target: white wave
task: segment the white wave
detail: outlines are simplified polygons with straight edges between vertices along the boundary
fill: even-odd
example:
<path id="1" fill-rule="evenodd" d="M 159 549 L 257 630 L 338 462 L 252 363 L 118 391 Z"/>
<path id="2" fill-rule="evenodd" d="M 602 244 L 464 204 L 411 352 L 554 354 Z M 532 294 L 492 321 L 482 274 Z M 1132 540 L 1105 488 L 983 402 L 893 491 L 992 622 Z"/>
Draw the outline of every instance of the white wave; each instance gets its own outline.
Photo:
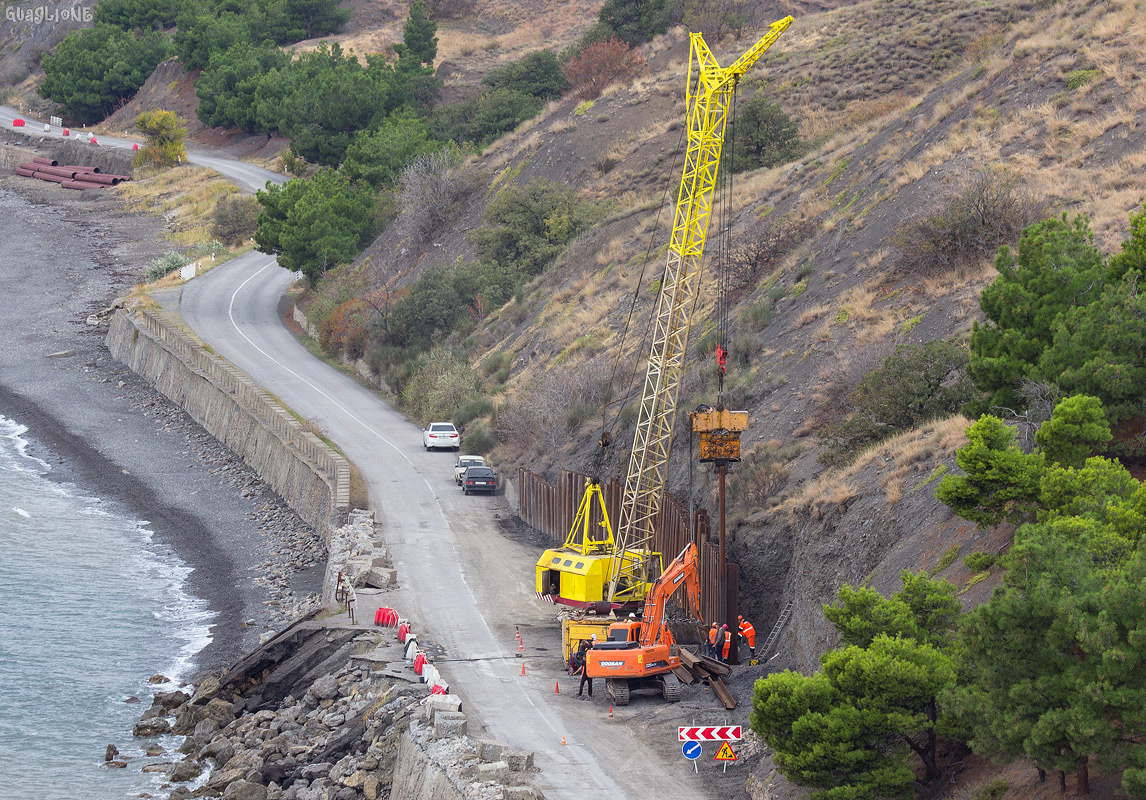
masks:
<path id="1" fill-rule="evenodd" d="M 11 511 L 22 517 L 26 518 L 30 518 L 31 516 L 27 511 L 14 505 L 11 509 Z"/>

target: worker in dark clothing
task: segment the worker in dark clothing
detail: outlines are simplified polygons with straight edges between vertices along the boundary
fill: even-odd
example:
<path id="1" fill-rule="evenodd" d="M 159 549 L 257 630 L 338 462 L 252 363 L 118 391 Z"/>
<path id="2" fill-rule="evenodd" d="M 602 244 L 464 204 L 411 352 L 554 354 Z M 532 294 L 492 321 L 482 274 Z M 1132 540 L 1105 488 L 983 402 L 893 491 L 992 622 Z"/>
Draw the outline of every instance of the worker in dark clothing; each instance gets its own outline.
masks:
<path id="1" fill-rule="evenodd" d="M 579 658 L 581 673 L 581 679 L 577 696 L 581 698 L 587 685 L 588 691 L 588 697 L 592 699 L 593 690 L 592 678 L 588 676 L 587 669 L 587 651 L 596 645 L 597 638 L 596 634 L 592 634 L 590 640 L 582 640 L 579 651 Z"/>
<path id="2" fill-rule="evenodd" d="M 729 658 L 732 640 L 732 636 L 726 624 L 721 626 L 717 640 L 721 647 L 720 656 L 719 660 L 723 663 L 727 663 Z"/>

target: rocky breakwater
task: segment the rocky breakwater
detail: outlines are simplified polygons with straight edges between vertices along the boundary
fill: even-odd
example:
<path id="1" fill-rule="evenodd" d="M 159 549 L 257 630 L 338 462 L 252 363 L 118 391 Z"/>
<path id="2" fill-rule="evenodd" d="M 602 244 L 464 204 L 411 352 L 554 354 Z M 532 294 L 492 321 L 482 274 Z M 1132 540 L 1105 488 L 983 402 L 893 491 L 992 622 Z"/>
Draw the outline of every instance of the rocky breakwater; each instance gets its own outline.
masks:
<path id="1" fill-rule="evenodd" d="M 354 624 L 344 606 L 331 611 L 312 611 L 220 673 L 204 675 L 190 691 L 159 692 L 133 732 L 138 737 L 182 736 L 178 760 L 151 762 L 143 769 L 165 772 L 164 790 L 170 800 L 204 797 L 253 800 L 529 800 L 543 797 L 531 784 L 533 753 L 513 750 L 503 743 L 470 737 L 461 699 L 447 691 L 421 646 L 402 627 L 375 626 L 373 619 Z M 342 602 L 377 602 L 369 583 L 395 583 L 369 514 L 357 514 L 331 537 L 331 573 L 342 576 Z"/>

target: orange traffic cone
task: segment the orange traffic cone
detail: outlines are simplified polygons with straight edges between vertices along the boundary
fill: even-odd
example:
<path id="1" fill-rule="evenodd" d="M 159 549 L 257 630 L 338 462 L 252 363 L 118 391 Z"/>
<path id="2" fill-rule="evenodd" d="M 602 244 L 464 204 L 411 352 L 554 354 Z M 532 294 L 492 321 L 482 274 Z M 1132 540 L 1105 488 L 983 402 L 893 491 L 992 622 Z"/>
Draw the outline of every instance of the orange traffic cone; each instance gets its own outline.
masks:
<path id="1" fill-rule="evenodd" d="M 562 744 L 563 746 L 567 744 L 565 735 L 562 738 Z"/>
<path id="2" fill-rule="evenodd" d="M 608 719 L 612 720 L 615 719 L 612 704 L 610 704 L 609 708 Z"/>
<path id="3" fill-rule="evenodd" d="M 519 658 L 524 651 L 524 648 L 523 641 L 519 640 L 517 654 Z"/>
<path id="4" fill-rule="evenodd" d="M 521 671 L 520 676 L 525 676 L 526 674 L 524 660 L 522 663 Z"/>
<path id="5" fill-rule="evenodd" d="M 555 694 L 559 694 L 559 682 L 555 682 Z"/>

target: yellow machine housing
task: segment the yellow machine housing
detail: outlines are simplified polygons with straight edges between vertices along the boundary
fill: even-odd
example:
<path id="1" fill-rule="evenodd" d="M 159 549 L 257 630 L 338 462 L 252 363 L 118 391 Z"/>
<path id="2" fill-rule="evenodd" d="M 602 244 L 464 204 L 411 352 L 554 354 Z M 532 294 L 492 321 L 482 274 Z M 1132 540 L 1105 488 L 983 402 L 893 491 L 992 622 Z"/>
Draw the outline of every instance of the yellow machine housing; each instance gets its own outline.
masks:
<path id="1" fill-rule="evenodd" d="M 536 565 L 536 591 L 539 596 L 558 604 L 583 608 L 596 607 L 607 602 L 607 586 L 611 577 L 623 568 L 631 573 L 650 559 L 656 559 L 656 574 L 660 573 L 660 554 L 644 549 L 616 551 L 612 527 L 600 485 L 590 480 L 587 484 L 573 525 L 563 546 L 544 551 Z M 631 598 L 625 602 L 609 603 L 608 608 L 628 608 L 637 606 L 646 597 L 649 583 L 634 588 Z M 601 522 L 592 524 L 594 506 L 598 509 Z"/>

